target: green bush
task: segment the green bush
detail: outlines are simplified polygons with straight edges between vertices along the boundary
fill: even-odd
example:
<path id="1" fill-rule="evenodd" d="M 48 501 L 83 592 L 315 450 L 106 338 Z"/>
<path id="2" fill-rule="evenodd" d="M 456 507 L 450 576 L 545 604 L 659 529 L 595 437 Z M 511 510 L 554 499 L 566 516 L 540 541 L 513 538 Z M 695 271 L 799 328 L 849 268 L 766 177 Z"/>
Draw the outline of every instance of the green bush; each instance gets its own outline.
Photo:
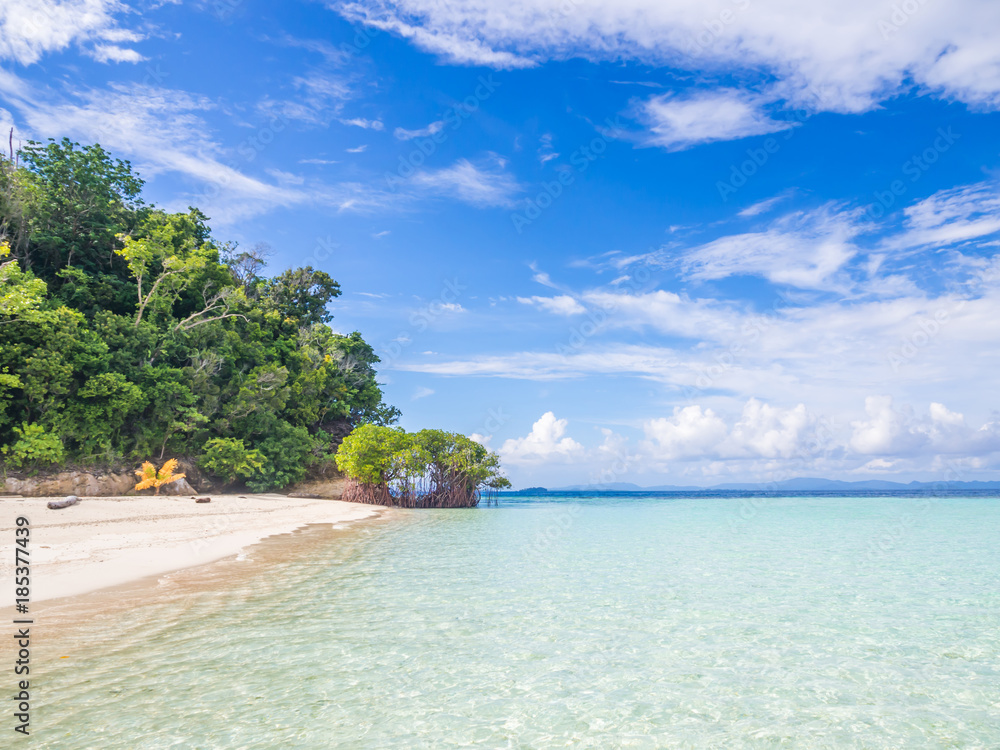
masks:
<path id="1" fill-rule="evenodd" d="M 18 438 L 12 445 L 4 445 L 1 450 L 16 467 L 35 466 L 60 463 L 65 457 L 64 447 L 61 440 L 56 434 L 46 431 L 42 425 L 23 423 L 21 427 L 15 427 L 13 431 Z"/>
<path id="2" fill-rule="evenodd" d="M 259 448 L 266 461 L 262 476 L 248 481 L 247 486 L 255 492 L 264 492 L 283 488 L 302 480 L 306 476 L 307 466 L 315 441 L 305 427 L 291 425 L 286 422 L 279 422 L 272 434 L 259 443 Z"/>
<path id="3" fill-rule="evenodd" d="M 248 480 L 261 474 L 265 466 L 265 458 L 261 452 L 255 449 L 248 449 L 242 440 L 231 438 L 215 438 L 207 442 L 203 453 L 197 464 L 210 473 L 223 479 L 228 484 L 232 484 L 239 480 Z"/>

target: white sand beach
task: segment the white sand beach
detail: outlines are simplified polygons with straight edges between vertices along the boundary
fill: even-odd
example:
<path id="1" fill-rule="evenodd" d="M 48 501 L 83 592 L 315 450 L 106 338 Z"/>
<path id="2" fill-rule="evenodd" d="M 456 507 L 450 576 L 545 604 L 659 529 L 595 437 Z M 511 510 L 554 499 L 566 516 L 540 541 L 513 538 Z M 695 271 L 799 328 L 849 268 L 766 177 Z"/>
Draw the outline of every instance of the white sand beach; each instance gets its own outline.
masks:
<path id="1" fill-rule="evenodd" d="M 225 558 L 269 536 L 288 533 L 309 524 L 341 524 L 379 516 L 383 508 L 325 499 L 298 498 L 277 494 L 250 494 L 246 495 L 211 495 L 211 503 L 198 504 L 192 496 L 140 496 L 84 498 L 77 505 L 57 510 L 47 509 L 47 502 L 61 497 L 0 498 L 0 537 L 7 552 L 0 559 L 2 606 L 13 605 L 15 519 L 22 515 L 30 521 L 31 603 L 81 594 Z"/>

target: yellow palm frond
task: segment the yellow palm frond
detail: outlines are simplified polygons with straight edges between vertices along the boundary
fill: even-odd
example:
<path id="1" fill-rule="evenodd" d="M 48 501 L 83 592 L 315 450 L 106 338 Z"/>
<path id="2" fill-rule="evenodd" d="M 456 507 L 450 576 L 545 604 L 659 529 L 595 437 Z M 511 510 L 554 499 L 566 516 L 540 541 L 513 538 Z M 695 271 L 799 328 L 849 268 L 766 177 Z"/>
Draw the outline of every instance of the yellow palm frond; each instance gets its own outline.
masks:
<path id="1" fill-rule="evenodd" d="M 136 470 L 136 474 L 141 480 L 134 488 L 138 491 L 153 487 L 158 495 L 162 486 L 185 478 L 185 474 L 173 474 L 178 464 L 177 459 L 168 459 L 158 471 L 152 463 L 148 461 L 144 462 L 141 468 Z"/>

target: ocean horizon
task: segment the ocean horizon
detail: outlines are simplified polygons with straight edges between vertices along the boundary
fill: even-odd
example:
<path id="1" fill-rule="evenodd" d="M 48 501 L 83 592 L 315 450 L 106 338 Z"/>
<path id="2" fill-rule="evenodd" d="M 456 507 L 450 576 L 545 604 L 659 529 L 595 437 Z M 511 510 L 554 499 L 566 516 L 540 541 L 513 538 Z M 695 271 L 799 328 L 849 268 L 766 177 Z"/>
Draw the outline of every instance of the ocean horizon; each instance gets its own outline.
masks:
<path id="1" fill-rule="evenodd" d="M 318 527 L 271 539 L 233 558 L 83 601 L 59 601 L 41 614 L 53 635 L 39 644 L 36 748 L 420 747 L 855 748 L 986 748 L 1000 745 L 1000 511 L 995 495 L 755 495 L 707 496 L 567 493 L 559 496 L 501 496 L 497 506 L 439 511 L 394 510 L 380 521 L 340 530 Z"/>

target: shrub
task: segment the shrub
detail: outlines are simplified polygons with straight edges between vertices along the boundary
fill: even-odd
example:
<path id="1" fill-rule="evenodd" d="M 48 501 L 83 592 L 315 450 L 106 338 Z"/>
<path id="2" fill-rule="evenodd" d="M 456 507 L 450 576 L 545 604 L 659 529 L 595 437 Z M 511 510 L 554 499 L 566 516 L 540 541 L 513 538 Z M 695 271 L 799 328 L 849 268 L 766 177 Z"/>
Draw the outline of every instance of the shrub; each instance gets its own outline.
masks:
<path id="1" fill-rule="evenodd" d="M 261 474 L 265 467 L 266 459 L 259 450 L 247 448 L 243 441 L 235 438 L 215 438 L 207 442 L 202 455 L 197 464 L 212 474 L 221 478 L 229 485 L 241 480 L 245 481 Z"/>
<path id="2" fill-rule="evenodd" d="M 263 492 L 286 487 L 303 479 L 306 474 L 306 466 L 316 442 L 304 426 L 296 426 L 280 421 L 270 435 L 259 443 L 258 447 L 265 460 L 265 465 L 261 476 L 247 480 L 247 486 L 255 492 Z"/>
<path id="3" fill-rule="evenodd" d="M 21 427 L 15 427 L 13 431 L 18 438 L 12 445 L 4 446 L 0 449 L 14 465 L 20 467 L 59 463 L 64 460 L 65 454 L 63 444 L 58 435 L 47 431 L 42 425 L 23 423 Z"/>

